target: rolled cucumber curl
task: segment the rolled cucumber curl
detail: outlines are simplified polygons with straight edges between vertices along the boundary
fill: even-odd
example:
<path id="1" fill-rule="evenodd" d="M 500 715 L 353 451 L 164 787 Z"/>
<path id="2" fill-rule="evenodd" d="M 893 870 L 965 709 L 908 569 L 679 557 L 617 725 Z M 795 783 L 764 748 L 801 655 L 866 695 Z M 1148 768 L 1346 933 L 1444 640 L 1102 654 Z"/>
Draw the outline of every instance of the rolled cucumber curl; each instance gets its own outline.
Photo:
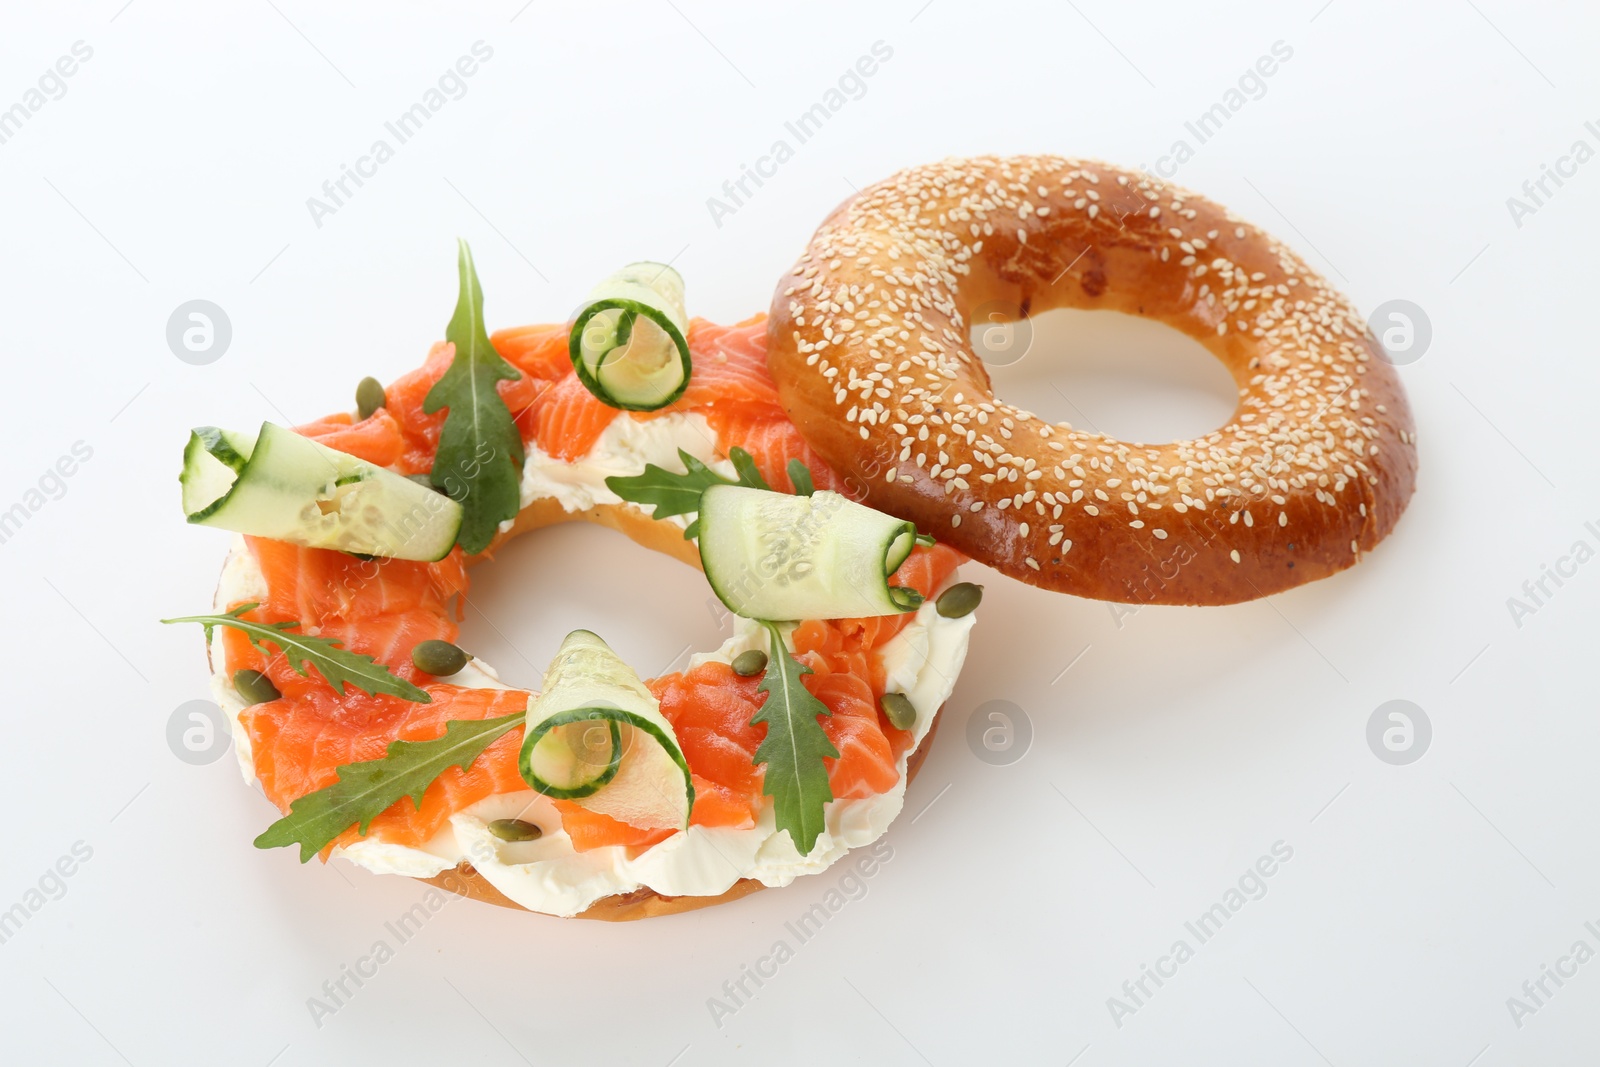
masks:
<path id="1" fill-rule="evenodd" d="M 204 426 L 193 431 L 185 449 L 181 483 L 184 509 L 189 522 L 308 547 L 419 561 L 440 560 L 452 550 L 464 515 L 460 504 L 391 471 L 330 448 L 280 426 L 265 422 L 256 435 Z"/>
<path id="2" fill-rule="evenodd" d="M 670 722 L 661 714 L 657 700 L 639 677 L 601 638 L 589 631 L 577 630 L 567 636 L 544 676 L 542 693 L 530 699 L 519 763 L 519 773 L 533 790 L 641 828 L 685 829 L 688 824 L 695 794 L 690 770 Z"/>
<path id="3" fill-rule="evenodd" d="M 832 491 L 819 490 L 810 496 L 796 496 L 732 485 L 712 485 L 701 494 L 699 548 L 705 577 L 725 606 L 742 617 L 767 621 L 847 618 L 892 615 L 915 610 L 924 600 L 916 589 L 889 585 L 889 580 L 919 541 L 914 524 L 866 507 Z"/>
<path id="4" fill-rule="evenodd" d="M 686 338 L 688 325 L 682 277 L 669 265 L 645 261 L 630 264 L 613 273 L 592 290 L 574 321 L 569 337 L 569 354 L 578 377 L 590 392 L 607 405 L 625 410 L 652 411 L 674 402 L 686 389 L 693 366 Z"/>

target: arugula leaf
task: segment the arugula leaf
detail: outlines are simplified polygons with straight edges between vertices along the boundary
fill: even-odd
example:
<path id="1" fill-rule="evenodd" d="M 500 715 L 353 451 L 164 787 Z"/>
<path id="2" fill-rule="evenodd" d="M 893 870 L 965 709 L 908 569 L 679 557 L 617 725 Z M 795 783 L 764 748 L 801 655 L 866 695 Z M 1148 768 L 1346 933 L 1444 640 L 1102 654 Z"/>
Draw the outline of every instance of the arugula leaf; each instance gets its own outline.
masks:
<path id="1" fill-rule="evenodd" d="M 496 386 L 499 380 L 518 380 L 521 374 L 499 356 L 490 343 L 484 324 L 481 289 L 467 242 L 458 240 L 459 297 L 457 307 L 446 329 L 446 339 L 456 347 L 451 366 L 426 395 L 422 408 L 427 415 L 448 407 L 431 476 L 432 483 L 463 506 L 464 517 L 457 541 L 469 555 L 483 551 L 494 537 L 499 523 L 516 517 L 520 508 L 520 470 L 525 457 L 521 436 Z"/>
<path id="2" fill-rule="evenodd" d="M 770 487 L 758 470 L 750 453 L 737 445 L 730 449 L 728 458 L 738 474 L 737 485 L 771 491 Z"/>
<path id="3" fill-rule="evenodd" d="M 735 445 L 729 452 L 729 458 L 739 475 L 737 480 L 730 479 L 712 470 L 704 463 L 680 448 L 679 455 L 685 466 L 684 473 L 672 472 L 653 464 L 647 464 L 643 473 L 636 476 L 610 476 L 605 479 L 606 486 L 624 500 L 644 505 L 654 505 L 653 518 L 658 520 L 699 511 L 701 493 L 710 486 L 721 484 L 763 489 L 770 488 L 756 468 L 752 456 L 745 450 Z M 698 535 L 699 521 L 697 517 L 685 530 L 684 539 L 693 539 Z"/>
<path id="4" fill-rule="evenodd" d="M 254 647 L 266 655 L 265 642 L 277 645 L 293 669 L 303 676 L 308 675 L 307 664 L 314 666 L 342 697 L 346 683 L 370 694 L 387 694 L 420 703 L 431 703 L 431 695 L 410 682 L 398 677 L 371 657 L 344 649 L 337 639 L 287 632 L 300 626 L 298 621 L 268 623 L 242 619 L 242 615 L 259 605 L 247 602 L 222 615 L 203 615 L 159 620 L 166 624 L 196 622 L 202 625 L 209 645 L 216 625 L 227 626 L 245 633 Z"/>
<path id="5" fill-rule="evenodd" d="M 840 756 L 818 721 L 818 715 L 832 715 L 829 709 L 803 686 L 802 676 L 813 671 L 789 653 L 778 625 L 764 621 L 771 642 L 768 666 L 758 690 L 768 695 L 750 724 L 767 723 L 767 735 L 754 754 L 754 763 L 765 764 L 763 792 L 774 799 L 776 828 L 788 831 L 800 854 L 808 855 L 825 826 L 825 804 L 833 798 L 823 760 Z"/>
<path id="6" fill-rule="evenodd" d="M 793 486 L 795 495 L 809 496 L 813 495 L 815 491 L 813 480 L 810 471 L 804 463 L 797 458 L 791 458 L 787 465 L 787 473 Z"/>
<path id="7" fill-rule="evenodd" d="M 339 766 L 337 782 L 293 801 L 290 813 L 274 823 L 253 841 L 256 848 L 269 849 L 299 843 L 303 864 L 353 824 L 364 834 L 376 816 L 402 799 L 411 797 L 419 810 L 425 790 L 452 765 L 465 770 L 494 741 L 525 720 L 524 711 L 502 717 L 479 720 L 449 720 L 443 735 L 433 740 L 416 742 L 398 740 L 391 743 L 383 757 Z"/>

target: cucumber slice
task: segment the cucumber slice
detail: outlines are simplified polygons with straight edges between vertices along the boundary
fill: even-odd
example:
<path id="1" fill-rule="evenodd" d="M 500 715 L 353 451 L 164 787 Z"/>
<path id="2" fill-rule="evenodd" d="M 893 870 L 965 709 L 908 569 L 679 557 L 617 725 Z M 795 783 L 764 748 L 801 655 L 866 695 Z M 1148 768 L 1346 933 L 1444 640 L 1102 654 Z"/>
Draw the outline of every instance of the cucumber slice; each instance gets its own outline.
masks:
<path id="1" fill-rule="evenodd" d="M 535 788 L 546 795 L 564 799 L 576 799 L 590 796 L 614 779 L 620 767 L 622 748 L 619 723 L 614 720 L 582 720 L 551 726 L 543 737 L 528 749 L 526 780 L 539 783 Z"/>
<path id="2" fill-rule="evenodd" d="M 655 410 L 676 400 L 686 388 L 693 365 L 686 339 L 687 325 L 682 277 L 668 265 L 641 261 L 622 268 L 596 286 L 575 319 L 569 337 L 569 353 L 579 379 L 601 402 L 625 410 Z"/>
<path id="3" fill-rule="evenodd" d="M 306 546 L 374 556 L 431 561 L 445 557 L 454 545 L 462 520 L 461 505 L 405 477 L 327 447 L 271 423 L 264 423 L 256 436 L 209 427 L 194 430 L 186 448 L 182 475 L 183 505 L 189 522 Z"/>
<path id="4" fill-rule="evenodd" d="M 670 723 L 660 714 L 658 702 L 631 668 L 595 633 L 578 629 L 566 637 L 546 673 L 543 692 L 529 702 L 519 769 L 525 781 L 540 794 L 566 799 L 636 827 L 686 829 L 694 798 L 691 774 Z"/>
<path id="5" fill-rule="evenodd" d="M 255 436 L 204 426 L 193 431 L 185 449 L 183 472 L 180 478 L 185 513 L 192 523 L 219 504 L 243 468 L 255 445 Z"/>
<path id="6" fill-rule="evenodd" d="M 796 496 L 729 485 L 712 485 L 701 495 L 699 546 L 704 572 L 715 593 L 732 612 L 748 618 L 770 621 L 863 617 L 897 614 L 916 609 L 924 599 L 918 591 L 888 585 L 888 579 L 906 559 L 917 542 L 916 526 L 852 501 L 836 492 L 820 490 L 809 496 Z"/>

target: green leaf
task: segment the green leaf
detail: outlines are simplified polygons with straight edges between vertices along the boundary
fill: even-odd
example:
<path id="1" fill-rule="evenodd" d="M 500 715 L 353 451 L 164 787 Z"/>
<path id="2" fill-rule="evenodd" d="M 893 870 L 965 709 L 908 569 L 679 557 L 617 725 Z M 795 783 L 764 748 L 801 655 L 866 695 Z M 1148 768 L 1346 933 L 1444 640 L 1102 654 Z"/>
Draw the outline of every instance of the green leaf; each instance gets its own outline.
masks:
<path id="1" fill-rule="evenodd" d="M 712 470 L 704 463 L 680 448 L 679 456 L 685 467 L 683 472 L 672 472 L 653 464 L 647 464 L 643 473 L 635 476 L 612 476 L 605 479 L 606 486 L 624 500 L 643 505 L 654 505 L 653 518 L 658 520 L 699 511 L 701 492 L 713 485 L 741 485 L 752 488 L 769 489 L 746 450 L 736 446 L 729 451 L 729 458 L 739 476 L 737 480 L 730 479 Z M 685 530 L 685 540 L 698 536 L 699 523 L 697 518 Z"/>
<path id="2" fill-rule="evenodd" d="M 498 355 L 491 345 L 483 321 L 482 294 L 468 244 L 458 240 L 460 288 L 458 303 L 446 330 L 446 339 L 456 347 L 450 368 L 428 392 L 423 403 L 424 414 L 448 408 L 431 474 L 432 483 L 463 506 L 464 515 L 457 541 L 469 555 L 483 551 L 495 536 L 499 522 L 515 518 L 520 508 L 520 471 L 525 457 L 522 439 L 510 412 L 499 393 L 497 382 L 520 379 L 520 373 Z"/>
<path id="3" fill-rule="evenodd" d="M 303 676 L 308 675 L 307 664 L 314 666 L 342 697 L 346 683 L 370 694 L 386 694 L 421 703 L 431 703 L 431 698 L 427 692 L 394 674 L 369 656 L 344 649 L 337 639 L 287 632 L 300 626 L 298 621 L 270 623 L 247 620 L 239 617 L 259 605 L 251 603 L 241 605 L 224 614 L 183 617 L 160 620 L 167 624 L 194 622 L 203 625 L 208 645 L 216 625 L 227 626 L 245 633 L 255 648 L 267 655 L 264 643 L 274 644 L 282 651 L 290 667 Z"/>
<path id="4" fill-rule="evenodd" d="M 465 770 L 491 743 L 524 721 L 525 713 L 521 712 L 502 717 L 482 720 L 449 720 L 441 737 L 427 741 L 393 741 L 382 758 L 342 765 L 337 769 L 338 781 L 293 801 L 290 813 L 274 823 L 254 841 L 255 847 L 265 849 L 300 844 L 302 864 L 353 825 L 364 835 L 375 817 L 402 799 L 410 796 L 419 810 L 425 790 L 452 765 Z"/>
<path id="5" fill-rule="evenodd" d="M 654 505 L 653 519 L 662 519 L 698 511 L 700 495 L 706 487 L 718 484 L 731 484 L 730 480 L 718 474 L 681 448 L 678 455 L 686 467 L 684 472 L 672 472 L 654 464 L 647 464 L 642 474 L 634 476 L 610 476 L 605 479 L 607 487 L 624 500 L 643 505 Z"/>
<path id="6" fill-rule="evenodd" d="M 802 461 L 796 458 L 791 458 L 787 465 L 787 472 L 794 489 L 795 495 L 810 496 L 815 492 L 814 484 L 810 471 Z"/>
<path id="7" fill-rule="evenodd" d="M 754 763 L 765 764 L 763 792 L 774 799 L 776 828 L 788 831 L 800 854 L 808 855 L 825 827 L 825 804 L 833 798 L 823 760 L 840 756 L 819 723 L 818 716 L 832 714 L 827 707 L 804 687 L 801 678 L 813 671 L 789 653 L 777 624 L 765 622 L 770 639 L 769 663 L 758 690 L 768 695 L 750 724 L 767 723 L 767 735 L 754 754 Z"/>
<path id="8" fill-rule="evenodd" d="M 751 455 L 742 448 L 736 446 L 730 449 L 728 458 L 738 474 L 737 485 L 771 491 L 770 487 L 758 470 Z"/>

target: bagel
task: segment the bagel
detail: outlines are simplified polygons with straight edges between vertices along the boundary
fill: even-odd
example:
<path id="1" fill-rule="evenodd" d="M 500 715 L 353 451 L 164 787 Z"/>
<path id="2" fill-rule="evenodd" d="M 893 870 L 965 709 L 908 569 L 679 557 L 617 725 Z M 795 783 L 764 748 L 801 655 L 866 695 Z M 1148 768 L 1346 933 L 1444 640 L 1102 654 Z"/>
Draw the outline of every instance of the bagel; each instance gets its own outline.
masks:
<path id="1" fill-rule="evenodd" d="M 934 532 L 978 561 L 1035 586 L 1110 601 L 1202 605 L 1246 601 L 1325 577 L 1352 565 L 1389 533 L 1414 492 L 1415 431 L 1399 378 L 1354 306 L 1285 245 L 1205 198 L 1105 164 L 1045 156 L 964 158 L 907 169 L 850 197 L 825 220 L 774 294 L 769 317 L 769 362 L 785 411 L 859 499 Z M 1166 444 L 1128 442 L 1044 420 L 997 398 L 968 333 L 978 308 L 1013 319 L 1057 308 L 1111 310 L 1158 320 L 1194 338 L 1224 363 L 1238 384 L 1238 406 L 1227 425 L 1198 439 Z"/>
<path id="2" fill-rule="evenodd" d="M 694 775 L 687 829 L 640 828 L 533 789 L 515 759 L 525 727 L 518 725 L 466 764 L 443 771 L 417 800 L 400 799 L 364 825 L 351 825 L 321 852 L 379 873 L 407 875 L 462 895 L 530 911 L 615 921 L 645 918 L 721 903 L 822 870 L 881 835 L 895 816 L 960 669 L 973 616 L 943 618 L 933 597 L 953 581 L 960 553 L 936 545 L 916 548 L 897 574 L 927 598 L 920 609 L 893 619 L 801 621 L 783 638 L 819 679 L 810 687 L 831 713 L 819 721 L 841 755 L 827 761 L 832 795 L 816 845 L 803 851 L 775 825 L 772 799 L 761 795 L 761 767 L 730 758 L 752 740 L 756 677 L 738 677 L 728 664 L 740 653 L 770 648 L 761 624 L 734 616 L 732 638 L 650 684 L 664 720 L 677 722 L 685 782 Z M 781 413 L 764 365 L 764 324 L 759 318 L 731 329 L 696 320 L 686 332 L 696 366 L 681 400 L 658 412 L 618 411 L 574 386 L 565 325 L 530 327 L 495 334 L 494 343 L 520 375 L 502 394 L 528 401 L 515 410 L 526 451 L 519 488 L 520 510 L 475 557 L 456 546 L 436 562 L 366 557 L 251 535 L 236 537 L 214 599 L 216 612 L 339 640 L 423 691 L 428 703 L 346 689 L 296 671 L 279 648 L 263 648 L 226 624 L 215 626 L 209 646 L 212 696 L 231 722 L 242 771 L 287 813 L 303 797 L 331 785 L 348 764 L 382 757 L 391 742 L 436 740 L 449 722 L 493 719 L 530 706 L 534 695 L 508 686 L 480 659 L 438 678 L 422 671 L 411 652 L 425 640 L 454 642 L 459 632 L 451 608 L 467 595 L 466 570 L 525 532 L 572 520 L 609 526 L 645 547 L 699 567 L 701 558 L 683 515 L 660 518 L 613 492 L 607 479 L 681 467 L 680 450 L 729 478 L 739 473 L 727 457 L 743 447 L 771 485 L 791 488 L 791 460 L 803 463 L 818 488 L 838 484 Z M 449 344 L 436 346 L 424 366 L 383 389 L 383 404 L 364 418 L 341 413 L 300 428 L 299 435 L 401 475 L 432 467 L 440 420 L 427 418 L 423 399 L 455 359 Z M 490 822 L 514 818 L 540 828 L 536 841 L 506 842 L 491 833 Z M 904 692 L 916 720 L 899 730 L 878 703 L 885 691 Z M 249 699 L 236 678 L 239 671 L 259 672 L 274 685 L 272 699 Z"/>

